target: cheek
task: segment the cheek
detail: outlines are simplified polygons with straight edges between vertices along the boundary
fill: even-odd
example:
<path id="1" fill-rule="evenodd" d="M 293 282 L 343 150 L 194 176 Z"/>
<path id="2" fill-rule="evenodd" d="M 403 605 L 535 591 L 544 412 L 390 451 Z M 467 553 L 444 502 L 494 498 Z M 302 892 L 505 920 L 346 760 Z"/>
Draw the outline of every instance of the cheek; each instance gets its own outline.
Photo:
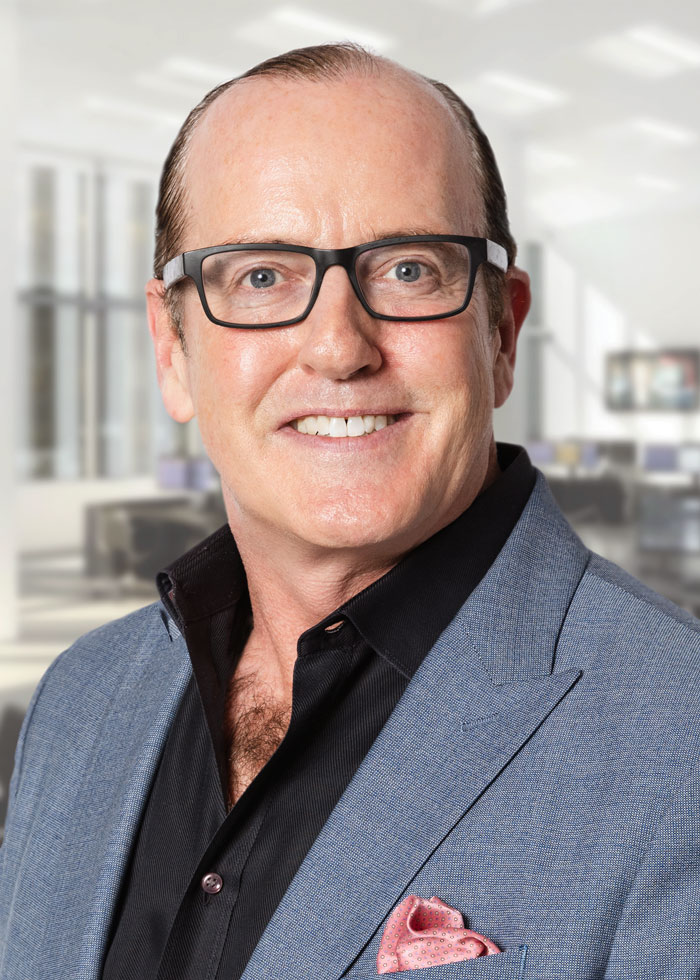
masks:
<path id="1" fill-rule="evenodd" d="M 471 416 L 490 413 L 493 405 L 493 385 L 492 350 L 485 328 L 473 321 L 461 322 L 459 317 L 452 321 L 437 322 L 421 332 L 414 331 L 394 357 L 396 370 L 412 382 L 417 392 L 424 392 L 429 396 L 433 408 L 451 414 L 458 413 Z"/>
<path id="2" fill-rule="evenodd" d="M 244 423 L 251 432 L 259 407 L 288 365 L 291 345 L 287 338 L 279 336 L 279 331 L 249 331 L 235 330 L 208 324 L 199 335 L 198 342 L 191 352 L 195 408 L 201 428 L 219 428 Z"/>

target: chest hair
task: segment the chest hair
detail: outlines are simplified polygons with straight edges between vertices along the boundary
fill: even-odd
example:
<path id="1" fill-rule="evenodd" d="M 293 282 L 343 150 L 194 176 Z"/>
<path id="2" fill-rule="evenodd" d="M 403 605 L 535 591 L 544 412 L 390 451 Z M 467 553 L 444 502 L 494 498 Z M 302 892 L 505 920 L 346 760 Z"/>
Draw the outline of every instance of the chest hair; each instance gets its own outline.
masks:
<path id="1" fill-rule="evenodd" d="M 237 671 L 228 683 L 225 713 L 225 732 L 228 751 L 228 768 L 229 782 L 227 806 L 231 809 L 274 753 L 286 734 L 291 716 L 291 697 L 287 700 L 278 696 L 262 683 L 257 673 L 241 674 Z"/>

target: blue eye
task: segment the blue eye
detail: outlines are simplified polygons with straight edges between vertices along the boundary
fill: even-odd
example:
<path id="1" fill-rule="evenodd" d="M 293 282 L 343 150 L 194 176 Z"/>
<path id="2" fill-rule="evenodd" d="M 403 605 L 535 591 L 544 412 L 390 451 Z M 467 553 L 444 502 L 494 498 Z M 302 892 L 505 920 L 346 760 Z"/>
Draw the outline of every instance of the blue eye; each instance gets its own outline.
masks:
<path id="1" fill-rule="evenodd" d="M 274 270 L 267 268 L 261 268 L 255 270 L 249 274 L 249 280 L 251 285 L 256 288 L 266 288 L 275 284 L 276 280 L 276 273 Z"/>
<path id="2" fill-rule="evenodd" d="M 417 281 L 421 274 L 421 265 L 417 262 L 405 262 L 398 264 L 395 268 L 395 275 L 398 280 L 404 282 L 413 282 Z"/>

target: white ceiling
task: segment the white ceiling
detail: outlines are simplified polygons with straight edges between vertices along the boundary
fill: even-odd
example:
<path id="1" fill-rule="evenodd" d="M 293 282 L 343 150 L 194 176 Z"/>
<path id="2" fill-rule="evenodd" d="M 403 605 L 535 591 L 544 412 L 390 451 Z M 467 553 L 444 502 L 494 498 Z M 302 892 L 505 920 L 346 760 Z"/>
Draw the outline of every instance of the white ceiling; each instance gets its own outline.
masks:
<path id="1" fill-rule="evenodd" d="M 156 172 L 185 113 L 210 87 L 271 55 L 298 45 L 348 38 L 364 41 L 411 68 L 450 83 L 470 102 L 486 126 L 506 135 L 526 176 L 522 183 L 528 206 L 545 226 L 559 227 L 621 213 L 688 208 L 700 204 L 700 8 L 697 0 L 381 0 L 358 0 L 354 2 L 293 0 L 254 7 L 239 0 L 168 1 L 120 0 L 19 0 L 20 76 L 20 139 L 24 145 L 73 149 L 110 159 L 133 160 Z"/>

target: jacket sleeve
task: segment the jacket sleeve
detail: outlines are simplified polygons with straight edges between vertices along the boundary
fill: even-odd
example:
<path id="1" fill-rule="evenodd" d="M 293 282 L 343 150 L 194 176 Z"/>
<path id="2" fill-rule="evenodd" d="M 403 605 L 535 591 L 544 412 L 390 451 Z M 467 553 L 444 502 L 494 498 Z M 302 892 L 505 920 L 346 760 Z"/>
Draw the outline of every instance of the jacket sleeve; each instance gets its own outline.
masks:
<path id="1" fill-rule="evenodd" d="M 668 803 L 655 835 L 640 865 L 617 926 L 604 976 L 605 980 L 700 980 L 700 767 L 696 765 L 695 769 Z"/>
<path id="2" fill-rule="evenodd" d="M 46 684 L 58 663 L 60 657 L 57 657 L 51 664 L 42 677 L 33 694 L 26 712 L 20 731 L 14 755 L 14 766 L 9 786 L 8 801 L 8 810 L 6 822 L 6 826 L 9 824 L 14 805 L 19 789 L 21 779 L 22 765 L 27 734 L 31 725 L 33 714 L 42 694 Z"/>
<path id="3" fill-rule="evenodd" d="M 15 752 L 13 773 L 10 781 L 8 797 L 8 805 L 2 845 L 0 849 L 0 976 L 4 975 L 2 969 L 3 952 L 6 947 L 6 929 L 13 896 L 13 882 L 8 857 L 11 848 L 15 854 L 20 853 L 24 845 L 22 840 L 26 827 L 31 823 L 19 812 L 23 809 L 18 802 L 23 772 L 25 745 L 35 711 L 47 683 L 60 658 L 59 656 L 49 667 L 41 679 L 33 694 L 22 724 Z"/>

